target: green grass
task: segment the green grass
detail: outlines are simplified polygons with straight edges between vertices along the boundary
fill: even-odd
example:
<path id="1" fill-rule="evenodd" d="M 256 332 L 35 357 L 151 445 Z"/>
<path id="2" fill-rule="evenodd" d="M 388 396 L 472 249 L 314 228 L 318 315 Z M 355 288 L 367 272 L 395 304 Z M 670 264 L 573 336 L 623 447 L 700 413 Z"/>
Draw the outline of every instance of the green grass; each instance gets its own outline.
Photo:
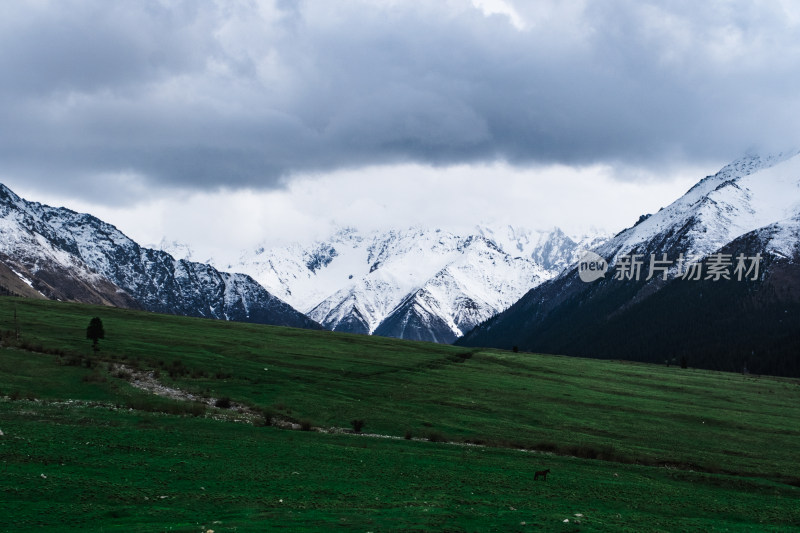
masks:
<path id="1" fill-rule="evenodd" d="M 15 307 L 23 344 L 51 354 L 10 349 L 0 350 L 0 459 L 1 478 L 0 531 L 67 530 L 200 531 L 200 526 L 217 531 L 286 529 L 508 531 L 542 528 L 555 531 L 630 530 L 792 530 L 800 522 L 800 449 L 800 381 L 617 362 L 461 348 L 388 339 L 184 318 L 65 303 L 0 298 L 0 330 L 12 331 Z M 396 439 L 290 431 L 216 419 L 221 411 L 200 412 L 181 402 L 151 396 L 106 371 L 109 360 L 161 371 L 161 381 L 184 389 L 277 412 L 282 418 L 350 429 L 351 420 L 364 419 L 363 432 L 393 435 Z M 106 331 L 97 362 L 84 335 L 92 316 L 101 316 Z M 407 434 L 423 439 L 487 443 L 488 448 L 402 439 Z M 532 483 L 533 471 L 550 467 L 549 481 Z"/>
<path id="2" fill-rule="evenodd" d="M 78 405 L 60 406 L 0 401 L 5 435 L 0 442 L 3 461 L 2 502 L 7 530 L 101 530 L 150 531 L 199 531 L 201 526 L 217 531 L 310 530 L 377 530 L 524 531 L 543 527 L 551 531 L 575 531 L 576 513 L 580 530 L 649 531 L 684 529 L 781 529 L 800 524 L 797 489 L 768 481 L 533 454 L 522 451 L 279 430 L 200 418 L 178 417 Z M 532 482 L 532 471 L 547 466 L 552 470 L 548 482 Z"/>

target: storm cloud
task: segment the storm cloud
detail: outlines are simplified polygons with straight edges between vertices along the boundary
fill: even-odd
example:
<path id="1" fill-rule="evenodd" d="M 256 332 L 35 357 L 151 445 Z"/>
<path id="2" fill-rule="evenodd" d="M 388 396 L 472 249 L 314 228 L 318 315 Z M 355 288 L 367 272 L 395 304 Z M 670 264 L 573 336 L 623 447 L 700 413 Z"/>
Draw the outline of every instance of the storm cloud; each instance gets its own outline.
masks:
<path id="1" fill-rule="evenodd" d="M 0 7 L 0 179 L 13 178 L 74 195 L 103 193 L 108 203 L 123 202 L 142 191 L 163 188 L 198 190 L 279 188 L 296 176 L 373 165 L 412 163 L 443 165 L 505 161 L 516 167 L 556 163 L 575 166 L 599 163 L 651 171 L 672 163 L 731 159 L 752 148 L 796 145 L 800 139 L 800 13 L 792 2 L 692 2 L 628 1 L 580 2 L 360 1 L 316 2 L 74 1 L 5 2 Z"/>

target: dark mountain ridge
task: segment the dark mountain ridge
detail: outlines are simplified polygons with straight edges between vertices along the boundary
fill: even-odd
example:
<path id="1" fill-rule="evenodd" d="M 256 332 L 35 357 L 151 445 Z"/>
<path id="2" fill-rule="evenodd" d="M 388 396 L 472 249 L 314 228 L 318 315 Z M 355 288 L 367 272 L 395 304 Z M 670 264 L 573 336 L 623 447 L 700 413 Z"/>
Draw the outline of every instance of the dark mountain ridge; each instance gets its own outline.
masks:
<path id="1" fill-rule="evenodd" d="M 800 159 L 791 154 L 781 157 L 744 159 L 701 181 L 676 202 L 622 232 L 595 251 L 610 264 L 606 276 L 588 283 L 581 280 L 577 266 L 533 289 L 511 307 L 468 332 L 457 344 L 468 346 L 490 346 L 588 357 L 625 359 L 648 362 L 678 364 L 682 361 L 696 367 L 800 377 Z M 737 257 L 760 259 L 757 277 L 736 275 Z M 618 279 L 634 255 L 643 262 L 640 278 Z M 667 280 L 659 270 L 648 280 L 649 262 L 667 257 Z M 723 257 L 727 262 L 727 279 L 708 276 Z M 682 278 L 691 263 L 699 263 L 700 279 Z M 771 217 L 778 220 L 758 227 Z"/>
<path id="2" fill-rule="evenodd" d="M 28 286 L 27 296 L 33 291 L 45 298 L 140 309 L 162 313 L 319 329 L 319 325 L 267 291 L 247 275 L 220 272 L 206 264 L 176 259 L 166 252 L 142 247 L 120 232 L 116 227 L 88 214 L 81 214 L 65 208 L 55 208 L 22 199 L 5 186 L 0 185 L 0 262 L 12 274 L 0 278 L 0 283 L 8 293 L 20 294 L 20 287 Z"/>

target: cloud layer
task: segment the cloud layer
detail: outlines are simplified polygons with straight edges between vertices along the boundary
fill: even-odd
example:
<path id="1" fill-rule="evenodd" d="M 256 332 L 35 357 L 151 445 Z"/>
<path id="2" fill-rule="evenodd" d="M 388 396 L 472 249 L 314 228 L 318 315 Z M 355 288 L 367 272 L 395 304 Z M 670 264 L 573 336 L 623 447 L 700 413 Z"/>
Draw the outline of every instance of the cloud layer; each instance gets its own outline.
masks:
<path id="1" fill-rule="evenodd" d="M 517 166 L 559 163 L 576 166 L 598 164 L 651 171 L 672 163 L 730 159 L 749 149 L 797 144 L 800 137 L 800 13 L 792 2 L 677 2 L 608 0 L 603 2 L 419 1 L 264 2 L 126 1 L 58 1 L 2 3 L 0 14 L 0 179 L 12 177 L 74 195 L 101 196 L 109 203 L 121 203 L 163 187 L 200 190 L 281 187 L 295 176 L 375 165 L 407 163 L 446 165 L 505 161 Z"/>

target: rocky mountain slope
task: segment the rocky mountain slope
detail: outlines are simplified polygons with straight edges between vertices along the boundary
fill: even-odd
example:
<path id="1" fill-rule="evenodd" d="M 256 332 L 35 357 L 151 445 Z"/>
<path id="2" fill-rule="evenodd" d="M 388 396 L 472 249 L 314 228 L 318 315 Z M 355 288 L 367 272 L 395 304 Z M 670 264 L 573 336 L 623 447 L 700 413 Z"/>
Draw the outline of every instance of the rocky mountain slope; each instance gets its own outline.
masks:
<path id="1" fill-rule="evenodd" d="M 800 219 L 800 156 L 791 152 L 765 157 L 749 157 L 738 160 L 700 182 L 672 204 L 615 236 L 594 250 L 609 263 L 609 271 L 604 277 L 588 283 L 581 280 L 576 266 L 529 292 L 509 309 L 472 330 L 458 343 L 475 346 L 496 346 L 595 357 L 615 357 L 657 362 L 686 359 L 697 366 L 729 370 L 741 370 L 800 375 L 797 346 L 800 338 L 800 279 L 797 224 Z M 638 277 L 631 266 L 640 261 Z M 728 277 L 714 275 L 723 269 Z"/>
<path id="2" fill-rule="evenodd" d="M 0 262 L 6 275 L 4 286 L 7 293 L 25 295 L 38 294 L 46 298 L 108 305 L 190 316 L 315 328 L 320 326 L 267 291 L 247 275 L 220 272 L 208 265 L 174 258 L 166 252 L 141 247 L 114 227 L 88 214 L 80 214 L 64 208 L 55 208 L 22 199 L 6 187 L 0 184 Z"/>

